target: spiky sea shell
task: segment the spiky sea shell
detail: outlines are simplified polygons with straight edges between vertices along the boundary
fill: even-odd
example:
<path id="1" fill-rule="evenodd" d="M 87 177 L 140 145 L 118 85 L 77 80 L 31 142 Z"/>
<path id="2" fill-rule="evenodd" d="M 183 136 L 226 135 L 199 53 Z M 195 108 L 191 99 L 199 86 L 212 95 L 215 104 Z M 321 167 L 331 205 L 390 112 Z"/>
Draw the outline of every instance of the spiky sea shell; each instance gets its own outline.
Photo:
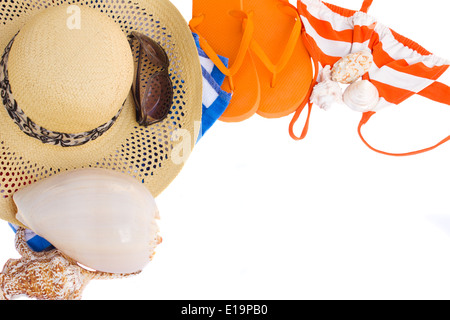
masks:
<path id="1" fill-rule="evenodd" d="M 338 83 L 331 80 L 331 66 L 325 66 L 320 73 L 321 81 L 314 87 L 310 98 L 311 102 L 322 108 L 320 109 L 329 110 L 333 104 L 338 103 L 342 103 L 342 90 Z"/>
<path id="2" fill-rule="evenodd" d="M 0 274 L 0 300 L 8 300 L 25 295 L 31 298 L 41 300 L 70 300 L 81 299 L 82 293 L 87 284 L 92 280 L 124 278 L 135 275 L 138 273 L 128 274 L 107 273 L 88 270 L 78 265 L 76 261 L 69 259 L 56 249 L 47 250 L 42 252 L 36 252 L 31 249 L 27 242 L 26 229 L 19 227 L 16 234 L 15 242 L 15 246 L 18 252 L 22 257 L 19 259 L 9 259 L 4 266 Z"/>
<path id="3" fill-rule="evenodd" d="M 372 66 L 373 62 L 373 57 L 370 50 L 366 49 L 356 53 L 350 54 L 342 58 L 333 66 L 332 73 L 332 80 L 338 82 L 345 84 L 349 84 L 354 82 L 362 76 L 369 71 Z"/>
<path id="4" fill-rule="evenodd" d="M 360 112 L 365 112 L 372 111 L 377 105 L 379 101 L 379 94 L 378 90 L 370 81 L 366 80 L 362 80 L 352 83 L 345 91 L 343 97 L 344 103 L 352 109 L 352 110 Z"/>
<path id="5" fill-rule="evenodd" d="M 124 174 L 109 170 L 88 168 L 67 172 L 47 178 L 16 192 L 13 197 L 18 210 L 16 217 L 19 221 L 39 235 L 46 239 L 67 256 L 83 265 L 98 271 L 114 273 L 132 273 L 140 271 L 147 265 L 160 241 L 156 220 L 159 216 L 155 201 L 150 192 L 136 180 Z"/>

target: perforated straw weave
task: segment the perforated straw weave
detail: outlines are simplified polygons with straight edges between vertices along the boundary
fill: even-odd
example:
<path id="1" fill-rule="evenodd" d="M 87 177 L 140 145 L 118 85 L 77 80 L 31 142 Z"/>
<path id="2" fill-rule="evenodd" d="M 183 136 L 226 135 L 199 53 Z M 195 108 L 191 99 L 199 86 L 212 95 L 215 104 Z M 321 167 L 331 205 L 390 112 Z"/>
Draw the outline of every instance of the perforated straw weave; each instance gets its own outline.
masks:
<path id="1" fill-rule="evenodd" d="M 201 68 L 195 44 L 187 24 L 179 12 L 169 1 L 163 0 L 69 0 L 0 0 L 0 50 L 1 54 L 8 43 L 27 21 L 37 13 L 50 6 L 73 4 L 91 7 L 112 18 L 127 36 L 132 31 L 137 31 L 145 34 L 158 42 L 166 51 L 170 60 L 170 74 L 174 87 L 173 103 L 169 116 L 165 121 L 146 128 L 137 124 L 134 111 L 134 103 L 131 92 L 124 106 L 124 111 L 112 128 L 99 138 L 82 146 L 67 148 L 45 144 L 24 134 L 10 118 L 2 104 L 0 104 L 0 219 L 21 225 L 15 218 L 16 209 L 12 199 L 14 192 L 32 183 L 63 171 L 89 167 L 103 168 L 117 171 L 133 176 L 148 187 L 154 196 L 158 196 L 173 180 L 182 168 L 197 139 L 200 127 L 202 104 L 202 79 Z"/>

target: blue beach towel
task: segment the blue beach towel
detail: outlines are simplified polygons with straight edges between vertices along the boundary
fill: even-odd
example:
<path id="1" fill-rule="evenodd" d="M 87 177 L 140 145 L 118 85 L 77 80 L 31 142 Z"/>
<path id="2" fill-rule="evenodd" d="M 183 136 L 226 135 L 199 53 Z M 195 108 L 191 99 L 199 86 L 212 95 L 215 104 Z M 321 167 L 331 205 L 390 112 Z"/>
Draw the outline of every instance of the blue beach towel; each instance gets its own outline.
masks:
<path id="1" fill-rule="evenodd" d="M 203 81 L 203 100 L 202 126 L 200 131 L 199 140 L 203 136 L 222 115 L 228 106 L 232 97 L 231 93 L 227 93 L 221 89 L 225 76 L 214 64 L 208 57 L 205 52 L 201 48 L 199 42 L 199 38 L 197 34 L 193 33 L 194 39 L 196 43 L 202 67 Z M 228 66 L 228 59 L 223 57 L 219 57 L 225 66 Z"/>
<path id="2" fill-rule="evenodd" d="M 231 94 L 220 89 L 225 77 L 207 56 L 200 47 L 197 34 L 193 34 L 198 50 L 200 61 L 202 66 L 203 82 L 203 108 L 201 128 L 198 139 L 201 139 L 204 135 L 220 117 L 226 109 L 230 102 L 231 98 Z M 26 230 L 26 240 L 31 249 L 37 252 L 40 252 L 49 249 L 53 247 L 48 241 L 37 235 L 30 230 Z M 220 57 L 223 63 L 227 66 L 228 64 L 228 59 Z M 11 228 L 16 232 L 19 227 L 10 223 Z"/>
<path id="3" fill-rule="evenodd" d="M 43 251 L 47 249 L 51 249 L 53 246 L 46 240 L 41 237 L 36 235 L 33 231 L 27 229 L 26 231 L 25 229 L 25 238 L 29 247 L 33 250 L 37 252 L 39 252 Z M 15 233 L 19 227 L 10 223 L 9 224 L 11 228 L 12 228 Z"/>

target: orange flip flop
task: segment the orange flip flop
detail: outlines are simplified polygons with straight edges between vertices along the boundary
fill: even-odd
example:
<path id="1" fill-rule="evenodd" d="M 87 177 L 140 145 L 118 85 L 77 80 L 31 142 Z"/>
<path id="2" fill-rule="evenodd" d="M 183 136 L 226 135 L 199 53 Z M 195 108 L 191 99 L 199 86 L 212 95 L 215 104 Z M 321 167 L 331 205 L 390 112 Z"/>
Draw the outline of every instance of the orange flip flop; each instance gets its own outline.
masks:
<path id="1" fill-rule="evenodd" d="M 223 73 L 227 76 L 228 80 L 224 81 L 221 89 L 234 93 L 230 103 L 220 120 L 227 122 L 237 122 L 245 120 L 255 114 L 258 109 L 260 101 L 260 84 L 253 56 L 249 49 L 253 38 L 254 29 L 253 14 L 242 11 L 242 0 L 193 0 L 193 17 L 190 23 L 191 30 L 199 35 L 201 48 L 219 69 Z M 230 63 L 228 69 L 219 59 L 218 55 L 227 57 Z"/>
<path id="2" fill-rule="evenodd" d="M 301 35 L 302 23 L 296 8 L 286 0 L 243 0 L 243 10 L 254 13 L 254 33 L 251 51 L 258 57 L 255 62 L 260 81 L 261 93 L 261 101 L 257 113 L 266 118 L 277 118 L 289 115 L 298 109 L 306 100 L 313 78 L 313 69 L 310 56 L 302 41 Z"/>

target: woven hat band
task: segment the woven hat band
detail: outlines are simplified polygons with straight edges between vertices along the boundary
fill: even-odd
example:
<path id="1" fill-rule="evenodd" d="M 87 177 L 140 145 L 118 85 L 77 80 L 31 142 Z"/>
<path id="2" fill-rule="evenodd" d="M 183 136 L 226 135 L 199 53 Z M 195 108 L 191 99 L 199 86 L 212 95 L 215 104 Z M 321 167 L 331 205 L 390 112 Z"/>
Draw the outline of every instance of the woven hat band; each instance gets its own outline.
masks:
<path id="1" fill-rule="evenodd" d="M 71 147 L 83 145 L 98 138 L 111 128 L 119 117 L 123 107 L 119 111 L 110 121 L 92 130 L 86 132 L 74 134 L 55 132 L 42 127 L 33 122 L 30 118 L 26 116 L 22 109 L 21 110 L 13 96 L 8 76 L 8 70 L 7 65 L 9 54 L 15 38 L 15 36 L 9 43 L 5 49 L 0 62 L 0 92 L 3 104 L 11 118 L 22 131 L 29 136 L 39 140 L 43 143 L 47 144 L 58 145 L 64 147 Z"/>

